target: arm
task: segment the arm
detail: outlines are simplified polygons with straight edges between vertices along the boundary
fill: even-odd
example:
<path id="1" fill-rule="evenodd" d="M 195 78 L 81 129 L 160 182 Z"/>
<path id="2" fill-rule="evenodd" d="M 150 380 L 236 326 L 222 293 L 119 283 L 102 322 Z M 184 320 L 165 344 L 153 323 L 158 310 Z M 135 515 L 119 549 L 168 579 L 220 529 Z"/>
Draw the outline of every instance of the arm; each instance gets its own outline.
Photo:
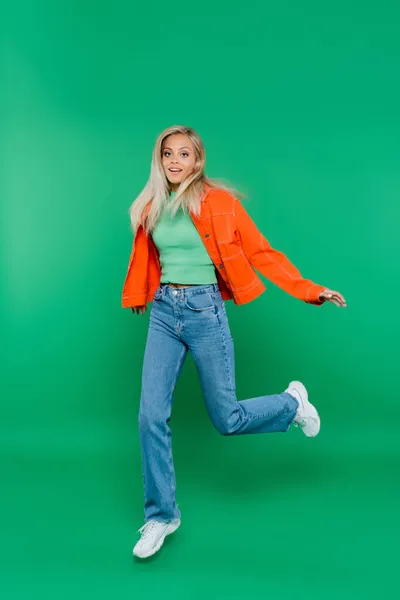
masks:
<path id="1" fill-rule="evenodd" d="M 268 241 L 264 236 L 257 228 L 255 224 L 239 200 L 235 199 L 235 206 L 236 226 L 241 238 L 243 250 L 249 261 L 259 272 L 282 289 L 293 296 L 308 303 L 318 305 L 322 305 L 325 300 L 319 298 L 325 287 L 314 283 L 310 280 L 304 279 L 299 271 L 282 252 L 273 249 Z"/>

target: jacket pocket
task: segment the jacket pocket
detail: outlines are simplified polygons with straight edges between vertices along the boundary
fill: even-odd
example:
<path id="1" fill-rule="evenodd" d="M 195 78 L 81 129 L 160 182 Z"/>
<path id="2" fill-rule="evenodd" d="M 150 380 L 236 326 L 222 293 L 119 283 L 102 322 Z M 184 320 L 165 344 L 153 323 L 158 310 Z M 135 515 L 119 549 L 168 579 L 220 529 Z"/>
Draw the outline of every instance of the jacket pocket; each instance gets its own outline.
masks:
<path id="1" fill-rule="evenodd" d="M 223 261 L 225 272 L 230 283 L 230 287 L 232 291 L 246 290 L 257 284 L 260 281 L 258 276 L 240 244 L 236 242 L 221 246 L 221 257 Z"/>

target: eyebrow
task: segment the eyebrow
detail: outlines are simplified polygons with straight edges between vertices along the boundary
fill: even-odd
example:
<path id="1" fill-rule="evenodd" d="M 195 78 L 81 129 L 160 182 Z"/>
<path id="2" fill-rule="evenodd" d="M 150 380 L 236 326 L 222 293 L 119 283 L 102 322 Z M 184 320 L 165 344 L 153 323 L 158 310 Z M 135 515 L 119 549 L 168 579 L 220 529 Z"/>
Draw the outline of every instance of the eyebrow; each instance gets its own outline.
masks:
<path id="1" fill-rule="evenodd" d="M 187 147 L 183 146 L 185 147 L 181 147 L 177 149 L 186 149 L 191 150 L 189 149 L 191 148 Z M 164 147 L 164 150 L 168 149 L 172 150 L 172 148 L 170 147 Z"/>

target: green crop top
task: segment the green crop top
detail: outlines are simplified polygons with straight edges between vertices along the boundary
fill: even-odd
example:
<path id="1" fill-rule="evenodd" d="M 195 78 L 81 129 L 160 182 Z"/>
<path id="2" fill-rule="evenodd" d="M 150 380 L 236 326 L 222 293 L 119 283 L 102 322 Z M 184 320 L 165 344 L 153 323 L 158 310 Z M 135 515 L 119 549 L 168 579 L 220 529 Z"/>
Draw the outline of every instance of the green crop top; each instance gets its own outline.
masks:
<path id="1" fill-rule="evenodd" d="M 217 279 L 214 265 L 201 239 L 189 213 L 179 209 L 173 219 L 170 214 L 169 204 L 177 192 L 172 192 L 167 200 L 167 205 L 164 210 L 152 233 L 153 240 L 160 254 L 161 274 L 161 283 L 202 284 L 217 283 Z"/>

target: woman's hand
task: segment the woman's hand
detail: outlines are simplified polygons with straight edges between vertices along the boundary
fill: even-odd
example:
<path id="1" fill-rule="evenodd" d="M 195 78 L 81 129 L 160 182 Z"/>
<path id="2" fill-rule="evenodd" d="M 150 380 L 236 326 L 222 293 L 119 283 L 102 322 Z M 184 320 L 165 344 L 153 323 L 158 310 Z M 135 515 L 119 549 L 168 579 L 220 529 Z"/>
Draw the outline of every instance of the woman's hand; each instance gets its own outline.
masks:
<path id="1" fill-rule="evenodd" d="M 344 298 L 339 292 L 332 290 L 328 288 L 326 288 L 319 294 L 319 299 L 322 300 L 328 301 L 333 303 L 340 307 L 341 306 L 345 307 L 347 306 L 346 302 Z"/>
<path id="2" fill-rule="evenodd" d="M 146 305 L 134 307 L 131 307 L 131 312 L 134 314 L 145 314 L 143 313 L 147 311 L 147 303 Z"/>

